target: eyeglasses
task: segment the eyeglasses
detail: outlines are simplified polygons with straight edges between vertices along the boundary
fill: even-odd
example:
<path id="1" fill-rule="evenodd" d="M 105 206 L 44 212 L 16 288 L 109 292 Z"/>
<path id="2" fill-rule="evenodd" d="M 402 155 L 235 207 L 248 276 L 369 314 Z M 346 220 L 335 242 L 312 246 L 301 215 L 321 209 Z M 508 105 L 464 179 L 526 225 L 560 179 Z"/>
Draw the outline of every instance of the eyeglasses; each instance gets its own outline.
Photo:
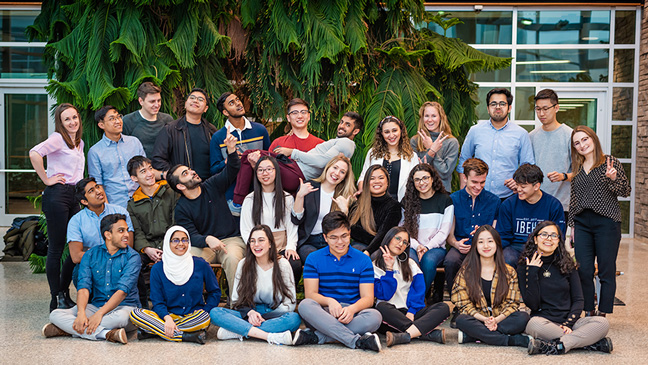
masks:
<path id="1" fill-rule="evenodd" d="M 259 174 L 261 175 L 265 173 L 271 173 L 276 169 L 273 167 L 269 167 L 265 168 L 261 168 L 257 169 L 257 174 Z"/>
<path id="2" fill-rule="evenodd" d="M 188 100 L 196 101 L 194 100 L 196 100 L 200 102 L 204 102 L 205 100 L 205 98 L 203 97 L 193 95 L 189 95 Z"/>
<path id="3" fill-rule="evenodd" d="M 326 235 L 326 240 L 332 242 L 337 242 L 340 240 L 344 241 L 348 241 L 350 239 L 350 235 L 349 233 L 345 233 L 340 236 L 330 236 Z"/>
<path id="4" fill-rule="evenodd" d="M 559 235 L 555 233 L 553 233 L 549 234 L 545 232 L 542 232 L 537 235 L 537 236 L 542 238 L 544 240 L 549 239 L 553 240 L 557 240 L 559 237 Z"/>
<path id="5" fill-rule="evenodd" d="M 309 110 L 294 110 L 290 112 L 287 114 L 295 117 L 299 115 L 305 116 L 309 114 Z"/>
<path id="6" fill-rule="evenodd" d="M 122 120 L 123 115 L 122 114 L 119 114 L 111 116 L 106 119 L 108 122 L 113 123 L 118 120 Z"/>
<path id="7" fill-rule="evenodd" d="M 539 108 L 541 107 L 536 107 L 534 108 L 536 113 L 540 113 L 541 112 L 545 113 L 551 109 L 552 109 L 558 104 L 554 104 L 549 107 L 545 107 Z"/>
<path id="8" fill-rule="evenodd" d="M 395 236 L 394 239 L 399 243 L 401 243 L 407 246 L 409 246 L 410 243 L 409 240 L 403 238 L 399 236 Z"/>
<path id="9" fill-rule="evenodd" d="M 487 105 L 492 108 L 499 107 L 503 108 L 507 106 L 508 104 L 509 103 L 505 102 L 501 101 L 503 102 L 492 102 Z"/>
<path id="10" fill-rule="evenodd" d="M 170 240 L 170 243 L 174 245 L 178 245 L 181 242 L 186 245 L 189 243 L 189 239 L 187 238 L 180 239 L 176 238 Z"/>
<path id="11" fill-rule="evenodd" d="M 431 178 L 431 176 L 425 176 L 421 178 L 414 178 L 413 181 L 416 184 L 424 183 L 429 181 Z"/>

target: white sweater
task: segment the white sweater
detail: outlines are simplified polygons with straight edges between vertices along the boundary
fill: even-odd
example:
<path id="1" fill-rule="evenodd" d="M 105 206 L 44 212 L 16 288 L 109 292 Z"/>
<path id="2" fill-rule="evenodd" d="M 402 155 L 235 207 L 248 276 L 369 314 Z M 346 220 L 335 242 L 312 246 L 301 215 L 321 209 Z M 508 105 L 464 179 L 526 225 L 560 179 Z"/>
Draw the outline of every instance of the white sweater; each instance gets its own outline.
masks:
<path id="1" fill-rule="evenodd" d="M 272 280 L 273 268 L 265 271 L 256 263 L 257 277 L 256 285 L 257 285 L 254 301 L 257 304 L 265 304 L 269 306 L 273 305 L 273 291 L 274 289 Z M 288 260 L 284 258 L 279 258 L 279 265 L 283 280 L 292 295 L 293 301 L 291 302 L 290 298 L 284 297 L 280 305 L 274 310 L 281 312 L 293 312 L 296 306 L 296 296 L 293 272 Z M 244 257 L 238 264 L 234 282 L 234 291 L 232 295 L 232 303 L 235 303 L 239 298 L 238 289 L 239 283 L 241 278 L 243 265 L 246 259 Z"/>
<path id="2" fill-rule="evenodd" d="M 285 204 L 285 209 L 283 223 L 280 227 L 276 228 L 275 223 L 273 200 L 276 192 L 264 193 L 263 194 L 263 208 L 261 218 L 261 224 L 268 225 L 273 232 L 280 232 L 285 231 L 287 239 L 286 242 L 286 250 L 296 250 L 296 246 L 298 241 L 298 227 L 291 222 L 291 211 L 294 204 L 294 200 L 292 196 L 286 193 Z M 241 236 L 246 243 L 249 240 L 250 232 L 254 226 L 252 217 L 253 201 L 253 196 L 254 192 L 247 195 L 241 207 L 240 222 L 240 230 Z"/>

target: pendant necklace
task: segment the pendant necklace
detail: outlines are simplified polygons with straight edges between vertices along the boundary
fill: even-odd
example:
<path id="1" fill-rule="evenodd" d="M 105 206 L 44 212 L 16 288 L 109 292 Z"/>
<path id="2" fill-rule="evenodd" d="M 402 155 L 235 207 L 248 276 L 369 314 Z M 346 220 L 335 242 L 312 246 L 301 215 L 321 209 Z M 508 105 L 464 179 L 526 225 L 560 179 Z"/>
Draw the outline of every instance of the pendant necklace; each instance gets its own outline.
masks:
<path id="1" fill-rule="evenodd" d="M 550 274 L 549 270 L 551 266 L 555 260 L 555 256 L 551 263 L 547 266 L 547 269 L 544 269 L 543 267 L 544 273 L 542 275 L 546 278 L 552 277 L 551 276 L 551 272 Z"/>

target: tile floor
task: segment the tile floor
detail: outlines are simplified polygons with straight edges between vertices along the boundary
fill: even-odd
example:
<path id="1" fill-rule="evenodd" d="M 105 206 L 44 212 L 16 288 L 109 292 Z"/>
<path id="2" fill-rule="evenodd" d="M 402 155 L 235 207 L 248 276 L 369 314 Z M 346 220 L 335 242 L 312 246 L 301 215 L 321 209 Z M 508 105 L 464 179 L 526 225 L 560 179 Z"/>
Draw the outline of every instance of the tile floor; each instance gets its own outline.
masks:
<path id="1" fill-rule="evenodd" d="M 618 278 L 617 296 L 628 305 L 615 308 L 615 313 L 609 317 L 612 326 L 609 335 L 613 340 L 614 348 L 612 355 L 576 350 L 560 357 L 549 357 L 544 355 L 528 356 L 525 349 L 493 347 L 480 344 L 457 345 L 457 332 L 444 323 L 448 342 L 444 345 L 416 342 L 383 350 L 380 354 L 348 349 L 340 345 L 306 346 L 300 347 L 274 346 L 255 340 L 235 341 L 219 341 L 215 339 L 215 328 L 211 326 L 209 342 L 203 346 L 185 343 L 168 343 L 157 339 L 137 341 L 134 332 L 130 334 L 128 345 L 63 338 L 44 339 L 39 331 L 48 320 L 47 310 L 49 298 L 45 274 L 31 274 L 27 262 L 0 262 L 0 364 L 57 364 L 161 363 L 280 364 L 407 364 L 440 362 L 458 364 L 473 363 L 488 364 L 503 363 L 510 364 L 527 363 L 542 364 L 569 363 L 648 364 L 648 313 L 645 306 L 648 290 L 644 278 L 648 277 L 648 243 L 637 240 L 623 239 L 619 254 L 618 268 L 626 274 Z"/>

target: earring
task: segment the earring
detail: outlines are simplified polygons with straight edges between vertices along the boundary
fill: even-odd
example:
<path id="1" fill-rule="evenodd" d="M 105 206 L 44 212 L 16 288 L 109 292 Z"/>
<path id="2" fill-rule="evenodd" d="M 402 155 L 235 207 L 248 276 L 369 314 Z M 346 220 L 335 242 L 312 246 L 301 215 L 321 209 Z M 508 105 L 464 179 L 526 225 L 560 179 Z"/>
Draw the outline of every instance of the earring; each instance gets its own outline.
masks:
<path id="1" fill-rule="evenodd" d="M 406 253 L 404 252 L 399 255 L 398 256 L 397 258 L 401 263 L 407 261 L 408 257 Z M 402 259 L 401 256 L 404 256 Z"/>

